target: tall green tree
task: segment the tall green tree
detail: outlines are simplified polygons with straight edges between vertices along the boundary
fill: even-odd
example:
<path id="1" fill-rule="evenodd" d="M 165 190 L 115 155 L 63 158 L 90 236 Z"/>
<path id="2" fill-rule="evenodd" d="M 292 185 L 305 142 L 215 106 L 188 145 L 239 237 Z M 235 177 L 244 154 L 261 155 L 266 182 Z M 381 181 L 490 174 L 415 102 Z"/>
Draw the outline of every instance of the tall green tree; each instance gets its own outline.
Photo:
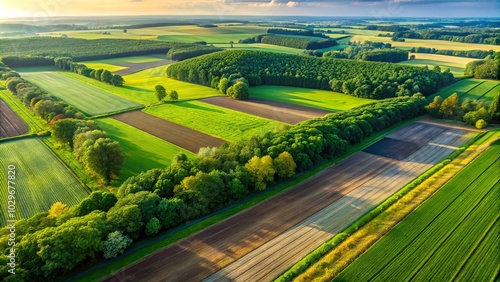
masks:
<path id="1" fill-rule="evenodd" d="M 440 113 L 442 113 L 445 118 L 457 118 L 460 112 L 460 107 L 458 94 L 457 93 L 453 93 L 452 95 L 445 99 L 443 101 L 440 107 Z"/>
<path id="2" fill-rule="evenodd" d="M 165 87 L 161 85 L 156 85 L 155 88 L 155 93 L 156 97 L 159 102 L 163 101 L 163 100 L 167 95 L 167 93 Z"/>
<path id="3" fill-rule="evenodd" d="M 273 164 L 277 174 L 278 178 L 283 179 L 291 177 L 295 175 L 296 165 L 296 164 L 291 154 L 285 151 L 285 152 L 280 153 L 278 157 L 277 157 L 273 160 Z"/>
<path id="4" fill-rule="evenodd" d="M 177 101 L 179 98 L 178 92 L 175 90 L 171 90 L 169 94 L 169 99 L 172 101 Z"/>
<path id="5" fill-rule="evenodd" d="M 51 136 L 58 142 L 64 145 L 69 145 L 70 149 L 73 150 L 73 144 L 74 134 L 77 129 L 79 125 L 79 121 L 71 119 L 61 119 L 53 123 L 51 130 Z"/>
<path id="6" fill-rule="evenodd" d="M 124 159 L 119 143 L 108 138 L 99 138 L 91 145 L 87 147 L 83 157 L 83 161 L 86 166 L 92 171 L 101 177 L 107 183 L 111 182 L 111 176 L 118 176 L 120 172 Z"/>
<path id="7" fill-rule="evenodd" d="M 118 75 L 114 74 L 111 80 L 110 83 L 115 86 L 122 86 L 124 84 L 124 80 L 122 76 Z"/>

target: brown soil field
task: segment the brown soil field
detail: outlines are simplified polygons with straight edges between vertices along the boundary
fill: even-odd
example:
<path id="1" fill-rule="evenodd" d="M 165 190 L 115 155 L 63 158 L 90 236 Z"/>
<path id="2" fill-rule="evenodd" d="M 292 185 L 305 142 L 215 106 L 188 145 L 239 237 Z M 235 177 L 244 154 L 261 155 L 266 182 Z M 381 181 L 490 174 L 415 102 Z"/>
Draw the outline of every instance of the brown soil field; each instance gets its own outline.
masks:
<path id="1" fill-rule="evenodd" d="M 203 147 L 218 147 L 225 143 L 225 141 L 189 128 L 161 119 L 138 110 L 111 116 L 115 119 L 121 121 L 166 141 L 188 150 L 194 153 L 198 153 L 199 149 Z"/>
<path id="2" fill-rule="evenodd" d="M 17 116 L 17 114 L 12 111 L 3 100 L 0 100 L 0 138 L 11 137 L 19 135 L 26 133 L 29 129 L 27 125 Z"/>
<path id="3" fill-rule="evenodd" d="M 426 144 L 402 161 L 363 152 L 357 153 L 283 193 L 160 251 L 132 265 L 105 279 L 105 281 L 115 281 L 119 278 L 134 281 L 199 281 L 205 279 L 211 281 L 270 281 L 316 247 L 339 232 L 354 220 L 418 175 L 453 151 L 452 145 L 444 146 L 438 144 L 457 144 L 465 142 L 462 130 L 450 130 L 442 134 L 438 132 L 431 140 L 434 144 Z M 412 137 L 416 132 L 408 131 L 401 134 L 402 139 Z M 426 129 L 436 126 L 423 124 L 422 130 Z"/>
<path id="4" fill-rule="evenodd" d="M 327 114 L 332 113 L 328 111 L 299 105 L 262 99 L 256 98 L 251 98 L 245 101 L 232 99 L 228 97 L 215 97 L 204 99 L 202 101 L 210 104 L 223 107 L 242 112 L 282 122 L 290 124 L 295 124 L 302 121 L 314 118 L 322 117 Z"/>
<path id="5" fill-rule="evenodd" d="M 128 68 L 120 70 L 119 71 L 113 72 L 113 74 L 122 75 L 126 75 L 130 74 L 144 70 L 160 66 L 167 65 L 174 63 L 176 61 L 168 60 L 163 60 L 159 61 L 150 62 L 142 63 L 112 63 L 115 65 L 126 67 Z"/>

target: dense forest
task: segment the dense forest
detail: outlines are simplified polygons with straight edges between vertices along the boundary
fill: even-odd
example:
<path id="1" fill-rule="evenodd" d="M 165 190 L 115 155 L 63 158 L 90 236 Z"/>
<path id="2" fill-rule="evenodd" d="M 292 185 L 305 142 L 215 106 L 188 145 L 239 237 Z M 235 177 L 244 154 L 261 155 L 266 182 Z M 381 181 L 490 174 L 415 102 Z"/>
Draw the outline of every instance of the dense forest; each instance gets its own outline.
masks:
<path id="1" fill-rule="evenodd" d="M 342 50 L 333 50 L 326 52 L 321 55 L 324 57 L 328 57 L 342 59 L 352 59 L 370 61 L 387 62 L 391 62 L 395 63 L 408 60 L 409 53 L 407 51 L 398 49 L 393 49 L 390 43 L 366 41 L 362 43 L 350 42 L 349 46 Z"/>
<path id="2" fill-rule="evenodd" d="M 472 76 L 476 78 L 489 79 L 500 79 L 500 52 L 496 52 L 495 54 L 487 56 L 484 60 L 470 61 L 466 66 L 464 73 L 467 76 Z"/>
<path id="3" fill-rule="evenodd" d="M 267 33 L 274 34 L 292 35 L 307 36 L 317 37 L 324 38 L 329 38 L 329 37 L 320 32 L 315 32 L 314 30 L 310 29 L 300 29 L 294 30 L 290 29 L 272 28 L 267 30 Z"/>
<path id="4" fill-rule="evenodd" d="M 90 40 L 74 38 L 34 37 L 30 38 L 8 39 L 0 39 L 0 50 L 2 50 L 2 56 L 25 56 L 72 57 L 75 61 L 96 60 L 110 58 L 132 56 L 156 54 L 165 54 L 172 49 L 176 50 L 170 58 L 177 60 L 222 50 L 216 47 L 197 44 L 182 43 L 151 40 L 111 39 L 100 39 Z M 181 54 L 183 51 L 189 53 L 189 57 Z"/>
<path id="5" fill-rule="evenodd" d="M 357 61 L 282 54 L 266 52 L 237 50 L 233 51 L 228 50 L 187 60 L 170 66 L 167 70 L 167 75 L 176 79 L 209 86 L 216 87 L 222 78 L 229 78 L 233 75 L 243 77 L 249 82 L 249 86 L 266 85 L 278 85 L 322 89 L 330 89 L 334 91 L 356 96 L 377 99 L 399 96 L 410 96 L 416 93 L 421 93 L 426 96 L 436 92 L 439 88 L 452 82 L 454 77 L 449 71 L 441 72 L 439 68 L 432 70 L 424 68 L 386 63 Z"/>
<path id="6" fill-rule="evenodd" d="M 424 113 L 425 100 L 421 97 L 401 97 L 384 100 L 347 111 L 300 123 L 284 131 L 272 132 L 237 143 L 204 150 L 195 159 L 190 160 L 183 154 L 177 155 L 171 165 L 164 169 L 155 169 L 144 172 L 125 181 L 116 194 L 105 192 L 94 192 L 77 205 L 70 208 L 61 203 L 54 204 L 49 211 L 16 222 L 16 276 L 6 276 L 7 271 L 1 271 L 0 278 L 4 281 L 48 281 L 70 271 L 82 264 L 88 264 L 98 259 L 115 257 L 124 251 L 131 242 L 208 214 L 247 197 L 319 164 L 329 161 L 344 154 L 349 147 L 360 142 L 363 138 L 390 126 Z M 72 135 L 75 144 L 82 141 L 76 136 L 100 136 L 99 130 Z M 8 227 L 0 230 L 0 243 L 7 247 Z M 8 268 L 8 255 L 2 255 L 0 269 Z"/>
<path id="7" fill-rule="evenodd" d="M 312 50 L 332 47 L 338 45 L 337 41 L 333 39 L 315 40 L 300 37 L 286 36 L 267 34 L 262 34 L 250 38 L 239 40 L 239 43 L 243 44 L 252 43 L 262 43 L 300 49 Z"/>

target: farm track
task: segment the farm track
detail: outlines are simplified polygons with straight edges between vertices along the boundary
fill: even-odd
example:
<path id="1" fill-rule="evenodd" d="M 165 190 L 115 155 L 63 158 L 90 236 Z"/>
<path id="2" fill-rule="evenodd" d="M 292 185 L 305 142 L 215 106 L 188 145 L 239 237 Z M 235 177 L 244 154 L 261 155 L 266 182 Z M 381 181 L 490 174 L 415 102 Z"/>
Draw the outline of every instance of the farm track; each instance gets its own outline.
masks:
<path id="1" fill-rule="evenodd" d="M 127 68 L 113 72 L 113 74 L 120 75 L 126 75 L 138 72 L 144 70 L 156 67 L 173 64 L 176 61 L 168 60 L 160 60 L 162 61 L 157 61 L 141 63 L 124 63 L 126 62 L 121 63 L 117 62 L 113 63 L 113 65 L 122 66 Z"/>
<path id="2" fill-rule="evenodd" d="M 23 134 L 28 132 L 29 128 L 21 119 L 17 114 L 13 112 L 3 100 L 0 100 L 0 138 L 11 137 Z"/>
<path id="3" fill-rule="evenodd" d="M 251 98 L 244 101 L 240 100 L 235 100 L 228 97 L 214 97 L 201 100 L 206 103 L 254 115 L 290 124 L 295 124 L 302 121 L 314 118 L 322 117 L 327 114 L 332 112 L 324 110 L 288 103 L 269 100 L 258 98 Z"/>
<path id="4" fill-rule="evenodd" d="M 194 153 L 198 153 L 199 149 L 203 147 L 220 147 L 225 141 L 217 138 L 172 122 L 151 115 L 139 110 L 137 110 L 112 116 L 112 118 L 125 123 L 180 147 L 184 148 Z"/>
<path id="5" fill-rule="evenodd" d="M 433 141 L 436 145 L 425 145 L 402 162 L 364 152 L 360 152 L 325 170 L 314 177 L 271 199 L 158 252 L 147 258 L 122 270 L 104 281 L 112 281 L 116 277 L 125 277 L 138 281 L 179 281 L 224 280 L 266 281 L 272 279 L 310 251 L 341 230 L 351 222 L 430 166 L 454 150 L 448 145 L 443 146 L 438 144 L 456 144 L 464 142 L 462 135 L 465 131 L 451 130 L 452 134 L 437 133 Z M 429 127 L 437 126 L 423 124 L 420 129 L 403 134 L 402 138 L 411 138 L 411 135 L 425 134 Z"/>
<path id="6" fill-rule="evenodd" d="M 367 211 L 373 208 L 400 188 L 451 153 L 453 149 L 436 145 L 427 144 L 404 160 L 393 165 L 380 174 L 360 186 L 326 208 L 284 233 L 227 267 L 209 277 L 206 281 L 271 281 L 277 276 L 314 249 L 347 227 L 356 219 Z M 438 143 L 453 144 L 462 137 L 458 132 L 450 134 L 446 132 L 439 135 L 431 141 Z"/>

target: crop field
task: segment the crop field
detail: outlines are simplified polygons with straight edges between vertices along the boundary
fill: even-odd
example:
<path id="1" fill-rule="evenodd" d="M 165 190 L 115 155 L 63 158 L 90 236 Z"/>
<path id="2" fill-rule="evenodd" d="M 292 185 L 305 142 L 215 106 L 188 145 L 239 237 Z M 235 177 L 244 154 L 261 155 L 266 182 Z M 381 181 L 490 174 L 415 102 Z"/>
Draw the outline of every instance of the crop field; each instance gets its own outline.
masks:
<path id="1" fill-rule="evenodd" d="M 159 138 L 112 118 L 104 118 L 95 120 L 103 130 L 114 140 L 119 141 L 125 160 L 118 181 L 120 184 L 129 177 L 139 174 L 140 172 L 154 168 L 163 168 L 168 166 L 171 162 L 174 156 L 181 152 L 186 154 L 189 157 L 194 156 L 191 152 L 169 143 Z"/>
<path id="2" fill-rule="evenodd" d="M 439 91 L 432 95 L 427 98 L 428 101 L 432 101 L 436 96 L 440 96 L 444 99 L 448 97 L 454 93 L 458 93 L 459 97 L 464 95 L 469 91 L 476 87 L 483 82 L 483 80 L 477 79 L 464 79 L 445 87 L 439 90 Z"/>
<path id="3" fill-rule="evenodd" d="M 467 43 L 455 42 L 451 41 L 439 40 L 417 39 L 405 39 L 405 42 L 396 42 L 392 41 L 390 37 L 367 36 L 365 35 L 356 35 L 351 38 L 351 41 L 360 41 L 362 42 L 367 41 L 391 43 L 393 47 L 398 47 L 402 48 L 409 49 L 413 47 L 424 47 L 440 49 L 451 50 L 481 50 L 490 51 L 488 50 L 500 51 L 500 45 L 481 44 Z"/>
<path id="4" fill-rule="evenodd" d="M 70 206 L 74 205 L 89 194 L 82 186 L 75 177 L 65 166 L 38 138 L 31 139 L 13 140 L 2 142 L 0 148 L 0 163 L 2 167 L 0 171 L 0 185 L 5 188 L 0 190 L 0 196 L 6 200 L 8 195 L 7 184 L 7 169 L 9 165 L 15 165 L 15 178 L 14 182 L 16 202 L 16 219 L 27 218 L 39 212 L 46 212 L 54 203 L 59 201 Z M 7 218 L 7 200 L 0 202 L 0 207 L 4 212 L 0 213 L 0 225 L 5 226 Z"/>
<path id="5" fill-rule="evenodd" d="M 182 102 L 171 104 L 166 104 L 145 109 L 144 112 L 158 117 L 187 127 L 222 139 L 227 141 L 234 142 L 272 131 L 282 123 L 275 121 L 220 107 L 197 101 L 191 101 L 187 102 Z"/>
<path id="6" fill-rule="evenodd" d="M 425 281 L 433 280 L 442 281 L 493 281 L 499 272 L 497 245 L 500 222 L 497 208 L 500 187 L 500 176 L 497 171 L 500 164 L 500 143 L 497 142 L 474 161 L 395 227 L 337 277 L 337 281 L 404 281 L 408 280 Z"/>
<path id="7" fill-rule="evenodd" d="M 156 67 L 173 63 L 175 61 L 167 60 L 165 55 L 151 55 L 149 56 L 136 56 L 120 58 L 105 59 L 103 60 L 90 61 L 80 62 L 91 68 L 97 69 L 101 68 L 106 69 L 114 73 L 114 74 L 125 75 Z"/>
<path id="8" fill-rule="evenodd" d="M 198 153 L 200 148 L 205 147 L 218 147 L 225 143 L 225 141 L 220 139 L 195 130 L 186 127 L 160 118 L 146 113 L 139 110 L 138 110 L 115 115 L 113 117 L 113 118 L 152 135 L 183 148 L 194 153 Z"/>
<path id="9" fill-rule="evenodd" d="M 485 80 L 480 83 L 473 88 L 463 94 L 465 95 L 460 96 L 460 99 L 464 99 L 467 98 L 475 100 L 476 99 L 484 99 L 487 101 L 491 102 L 494 97 L 492 94 L 494 94 L 499 91 L 498 90 L 497 88 L 499 87 L 500 83 L 499 81 L 487 80 Z M 489 94 L 490 92 L 493 92 L 490 95 Z"/>
<path id="10" fill-rule="evenodd" d="M 324 116 L 330 112 L 325 110 L 298 105 L 257 98 L 251 98 L 244 101 L 232 99 L 228 97 L 215 97 L 211 98 L 202 99 L 203 102 L 214 105 L 231 109 L 237 111 L 278 121 L 291 124 L 295 124 L 305 120 Z"/>
<path id="11" fill-rule="evenodd" d="M 390 135 L 398 140 L 407 140 L 422 135 L 431 141 L 421 145 L 420 149 L 408 155 L 403 161 L 364 152 L 355 154 L 291 189 L 259 205 L 253 207 L 221 223 L 208 228 L 118 272 L 104 281 L 112 281 L 117 277 L 135 277 L 140 271 L 142 279 L 170 279 L 178 281 L 221 280 L 244 281 L 270 281 L 320 244 L 342 230 L 358 217 L 368 211 L 406 183 L 446 156 L 466 140 L 467 131 L 446 128 L 424 123 L 415 123 L 406 130 Z"/>
<path id="12" fill-rule="evenodd" d="M 10 137 L 20 135 L 28 132 L 29 128 L 21 119 L 16 113 L 14 113 L 4 101 L 0 99 L 0 138 Z"/>
<path id="13" fill-rule="evenodd" d="M 32 113 L 26 108 L 24 104 L 1 85 L 2 82 L 0 82 L 0 99 L 4 101 L 9 107 L 28 127 L 29 133 L 36 133 L 40 131 L 46 130 L 48 126 L 44 120 L 37 116 L 32 115 Z"/>
<path id="14" fill-rule="evenodd" d="M 310 107 L 333 111 L 343 111 L 375 101 L 370 99 L 356 97 L 349 95 L 339 93 L 325 90 L 311 89 L 294 87 L 280 86 L 259 86 L 250 88 L 250 96 L 252 97 L 300 105 Z"/>
<path id="15" fill-rule="evenodd" d="M 133 108 L 141 106 L 131 101 L 118 97 L 110 93 L 77 80 L 71 78 L 58 72 L 21 72 L 23 78 L 37 85 L 48 92 L 89 115 L 95 115 L 113 112 Z M 106 83 L 99 82 L 101 85 Z"/>
<path id="16" fill-rule="evenodd" d="M 422 67 L 427 66 L 431 68 L 434 66 L 440 66 L 442 70 L 449 68 L 455 77 L 460 77 L 464 75 L 465 66 L 470 62 L 478 59 L 466 58 L 462 57 L 441 55 L 436 54 L 414 53 L 409 54 L 411 55 L 415 55 L 415 60 L 409 60 L 398 63 L 401 64 L 410 65 Z"/>

